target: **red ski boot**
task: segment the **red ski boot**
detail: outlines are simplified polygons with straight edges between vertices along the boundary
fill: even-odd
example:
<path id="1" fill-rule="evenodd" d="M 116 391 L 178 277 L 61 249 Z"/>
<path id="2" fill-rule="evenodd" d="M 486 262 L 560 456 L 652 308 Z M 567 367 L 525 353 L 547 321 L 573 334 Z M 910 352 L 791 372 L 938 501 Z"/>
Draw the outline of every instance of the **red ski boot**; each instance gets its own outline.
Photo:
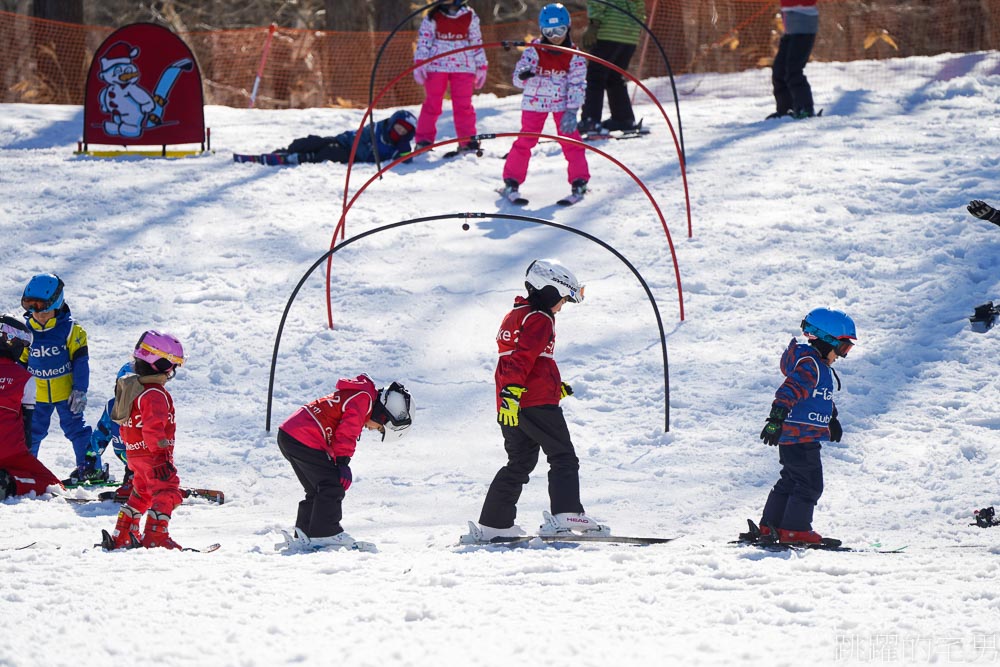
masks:
<path id="1" fill-rule="evenodd" d="M 183 549 L 180 545 L 173 541 L 168 532 L 169 515 L 150 510 L 147 514 L 144 531 L 142 538 L 142 546 L 148 548 L 152 548 Z"/>
<path id="2" fill-rule="evenodd" d="M 139 525 L 141 513 L 137 512 L 127 505 L 124 505 L 119 512 L 116 525 L 113 533 L 109 535 L 106 531 L 102 531 L 102 547 L 108 550 L 127 549 L 141 546 L 139 535 Z"/>
<path id="3" fill-rule="evenodd" d="M 823 544 L 823 539 L 819 534 L 812 530 L 806 531 L 791 531 L 783 529 L 778 529 L 778 539 L 781 544 Z"/>

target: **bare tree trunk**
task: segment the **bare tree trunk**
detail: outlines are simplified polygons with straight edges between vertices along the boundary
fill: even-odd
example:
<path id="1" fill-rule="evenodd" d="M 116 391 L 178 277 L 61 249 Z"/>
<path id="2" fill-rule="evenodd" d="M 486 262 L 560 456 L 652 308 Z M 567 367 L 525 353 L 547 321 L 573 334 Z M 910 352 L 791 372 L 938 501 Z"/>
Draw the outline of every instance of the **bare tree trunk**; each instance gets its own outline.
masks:
<path id="1" fill-rule="evenodd" d="M 64 22 L 80 24 L 83 22 L 83 0 L 34 0 L 32 4 L 32 16 L 39 18 Z"/>

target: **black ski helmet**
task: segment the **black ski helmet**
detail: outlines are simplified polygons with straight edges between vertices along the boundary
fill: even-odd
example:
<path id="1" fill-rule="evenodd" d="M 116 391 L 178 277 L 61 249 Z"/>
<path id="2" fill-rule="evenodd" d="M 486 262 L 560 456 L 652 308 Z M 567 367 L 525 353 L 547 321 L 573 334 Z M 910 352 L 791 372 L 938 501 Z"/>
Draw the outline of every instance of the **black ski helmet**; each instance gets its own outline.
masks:
<path id="1" fill-rule="evenodd" d="M 11 359 L 19 360 L 24 350 L 32 345 L 33 335 L 30 329 L 20 318 L 8 313 L 3 313 L 0 317 L 0 352 L 9 353 Z"/>

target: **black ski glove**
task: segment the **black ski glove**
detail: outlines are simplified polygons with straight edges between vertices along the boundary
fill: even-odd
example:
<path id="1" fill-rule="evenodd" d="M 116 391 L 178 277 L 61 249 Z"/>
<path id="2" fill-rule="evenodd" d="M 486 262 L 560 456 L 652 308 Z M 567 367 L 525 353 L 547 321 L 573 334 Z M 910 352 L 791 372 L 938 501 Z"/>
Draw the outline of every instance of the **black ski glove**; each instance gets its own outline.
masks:
<path id="1" fill-rule="evenodd" d="M 165 482 L 178 470 L 169 462 L 165 462 L 153 467 L 152 474 L 156 479 Z"/>
<path id="2" fill-rule="evenodd" d="M 351 457 L 343 456 L 336 457 L 335 462 L 338 468 L 340 482 L 345 492 L 350 488 L 353 480 L 353 475 L 349 464 L 351 460 Z"/>
<path id="3" fill-rule="evenodd" d="M 832 442 L 840 442 L 843 434 L 843 429 L 835 413 L 831 418 L 828 425 L 829 426 L 830 436 L 829 440 Z"/>
<path id="4" fill-rule="evenodd" d="M 520 71 L 517 76 L 519 80 L 524 81 L 533 77 L 536 76 L 535 72 L 529 69 Z"/>
<path id="5" fill-rule="evenodd" d="M 787 408 L 773 404 L 766 423 L 760 435 L 760 439 L 769 446 L 777 445 L 780 439 L 783 428 L 783 423 L 789 412 Z"/>
<path id="6" fill-rule="evenodd" d="M 1000 225 L 1000 211 L 980 200 L 972 200 L 967 207 L 968 211 L 975 217 Z"/>

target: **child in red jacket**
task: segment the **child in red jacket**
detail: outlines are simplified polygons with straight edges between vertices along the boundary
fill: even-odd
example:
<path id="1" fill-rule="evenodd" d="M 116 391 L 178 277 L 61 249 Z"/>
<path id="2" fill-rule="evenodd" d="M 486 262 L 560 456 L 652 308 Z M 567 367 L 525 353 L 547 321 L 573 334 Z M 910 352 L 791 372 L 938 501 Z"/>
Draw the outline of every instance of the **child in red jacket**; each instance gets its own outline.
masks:
<path id="1" fill-rule="evenodd" d="M 286 541 L 275 545 L 276 550 L 317 550 L 326 548 L 376 551 L 372 543 L 355 541 L 341 526 L 343 500 L 352 480 L 350 462 L 363 429 L 378 430 L 383 441 L 387 437 L 398 439 L 407 433 L 412 421 L 413 406 L 409 392 L 398 381 L 377 390 L 373 381 L 366 373 L 351 379 L 345 378 L 338 380 L 335 392 L 301 407 L 280 426 L 277 437 L 279 449 L 291 465 L 305 493 L 305 498 L 299 502 L 294 535 L 282 530 Z"/>
<path id="2" fill-rule="evenodd" d="M 151 330 L 143 333 L 134 349 L 134 374 L 125 375 L 117 380 L 111 419 L 120 425 L 120 433 L 128 458 L 129 468 L 133 471 L 131 495 L 121 509 L 112 536 L 104 530 L 102 544 L 107 550 L 136 547 L 182 549 L 168 534 L 168 525 L 172 512 L 182 501 L 179 478 L 173 460 L 176 426 L 173 400 L 163 385 L 172 378 L 185 359 L 181 342 L 172 335 Z M 139 525 L 143 513 L 147 514 L 144 529 L 140 538 Z"/>
<path id="3" fill-rule="evenodd" d="M 554 358 L 555 336 L 555 316 L 567 302 L 576 303 L 583 301 L 584 289 L 571 272 L 555 260 L 535 260 L 527 268 L 525 286 L 529 296 L 516 298 L 513 309 L 505 316 L 497 336 L 499 358 L 495 374 L 498 417 L 508 461 L 496 474 L 484 501 L 478 526 L 469 521 L 470 533 L 460 539 L 465 544 L 488 543 L 494 538 L 524 536 L 523 530 L 514 523 L 520 494 L 538 460 L 543 451 L 549 464 L 548 485 L 551 513 L 544 513 L 545 521 L 539 531 L 544 534 L 577 532 L 594 535 L 609 534 L 610 530 L 586 516 L 580 498 L 578 460 L 559 401 L 573 392 L 562 380 Z"/>
<path id="4" fill-rule="evenodd" d="M 58 478 L 41 463 L 29 450 L 36 384 L 31 374 L 18 362 L 24 351 L 30 347 L 33 337 L 29 328 L 18 317 L 4 313 L 0 318 L 0 502 L 8 497 L 28 494 L 33 491 L 37 494 L 45 493 L 50 485 L 62 488 Z"/>

